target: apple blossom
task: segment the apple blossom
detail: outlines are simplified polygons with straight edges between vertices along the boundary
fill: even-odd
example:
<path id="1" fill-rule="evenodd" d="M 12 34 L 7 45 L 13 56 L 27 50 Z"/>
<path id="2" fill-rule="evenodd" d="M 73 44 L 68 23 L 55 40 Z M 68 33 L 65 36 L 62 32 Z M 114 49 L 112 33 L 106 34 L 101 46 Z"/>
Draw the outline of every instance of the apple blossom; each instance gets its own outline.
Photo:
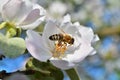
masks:
<path id="1" fill-rule="evenodd" d="M 28 0 L 6 0 L 8 1 L 4 0 L 7 2 L 4 2 L 4 5 L 0 6 L 1 7 L 0 10 L 1 8 L 1 13 L 3 20 L 14 25 L 19 28 L 26 29 L 32 29 L 36 27 L 43 21 L 44 21 L 45 17 L 45 15 L 46 11 L 39 5 L 35 3 L 33 3 Z"/>
<path id="2" fill-rule="evenodd" d="M 56 1 L 52 3 L 49 8 L 49 12 L 53 17 L 62 16 L 66 13 L 67 9 L 67 6 L 63 3 L 59 1 Z"/>
<path id="3" fill-rule="evenodd" d="M 86 57 L 86 56 L 95 54 L 96 52 L 94 48 L 93 49 L 92 44 L 99 40 L 98 36 L 94 34 L 91 28 L 85 27 L 81 25 L 77 22 L 76 21 L 73 25 L 71 22 L 71 19 L 69 15 L 66 15 L 63 20 L 59 26 L 55 21 L 51 20 L 48 20 L 43 31 L 42 37 L 40 34 L 32 30 L 28 30 L 27 32 L 27 36 L 25 40 L 26 42 L 26 46 L 31 55 L 35 58 L 41 61 L 47 61 L 49 59 L 52 64 L 57 67 L 64 70 L 67 69 L 73 68 L 75 66 Z M 53 41 L 49 39 L 50 36 L 56 34 L 60 34 L 60 33 L 71 36 L 74 40 L 73 44 L 68 44 L 68 43 L 61 40 L 61 41 L 60 45 L 59 42 L 60 40 L 54 41 L 53 39 Z"/>

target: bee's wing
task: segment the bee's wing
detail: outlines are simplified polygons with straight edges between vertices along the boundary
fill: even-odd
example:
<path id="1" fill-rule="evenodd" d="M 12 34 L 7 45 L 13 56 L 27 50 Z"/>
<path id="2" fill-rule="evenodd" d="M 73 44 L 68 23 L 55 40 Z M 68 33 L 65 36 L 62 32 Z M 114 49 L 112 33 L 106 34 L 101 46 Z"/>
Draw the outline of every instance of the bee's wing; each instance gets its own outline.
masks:
<path id="1" fill-rule="evenodd" d="M 65 31 L 62 29 L 57 25 L 56 26 L 61 33 L 65 34 Z"/>

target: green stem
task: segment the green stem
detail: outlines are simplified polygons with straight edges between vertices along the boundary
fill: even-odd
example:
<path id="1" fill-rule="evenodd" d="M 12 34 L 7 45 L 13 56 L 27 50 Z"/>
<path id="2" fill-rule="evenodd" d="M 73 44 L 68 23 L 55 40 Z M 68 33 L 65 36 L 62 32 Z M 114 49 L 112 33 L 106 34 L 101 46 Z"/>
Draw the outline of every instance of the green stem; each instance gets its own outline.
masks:
<path id="1" fill-rule="evenodd" d="M 80 78 L 78 74 L 78 73 L 75 68 L 71 68 L 73 69 L 66 70 L 66 72 L 68 75 L 70 79 L 71 80 L 80 80 Z"/>

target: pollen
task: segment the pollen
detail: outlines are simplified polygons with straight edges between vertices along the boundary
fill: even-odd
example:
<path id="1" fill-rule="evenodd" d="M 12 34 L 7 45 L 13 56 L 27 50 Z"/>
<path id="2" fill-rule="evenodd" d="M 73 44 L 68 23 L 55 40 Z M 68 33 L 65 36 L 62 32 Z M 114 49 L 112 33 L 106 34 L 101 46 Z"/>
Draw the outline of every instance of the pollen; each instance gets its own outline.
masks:
<path id="1" fill-rule="evenodd" d="M 68 45 L 67 47 L 67 43 L 63 42 L 59 42 L 59 41 L 55 43 L 55 49 L 54 47 L 53 57 L 56 58 L 62 58 L 65 54 L 65 50 L 66 52 Z"/>

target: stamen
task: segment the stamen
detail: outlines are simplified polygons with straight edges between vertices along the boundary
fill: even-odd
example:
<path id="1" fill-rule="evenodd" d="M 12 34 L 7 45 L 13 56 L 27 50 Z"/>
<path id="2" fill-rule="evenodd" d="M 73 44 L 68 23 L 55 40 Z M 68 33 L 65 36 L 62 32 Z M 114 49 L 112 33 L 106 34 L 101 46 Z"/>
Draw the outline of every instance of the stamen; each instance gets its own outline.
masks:
<path id="1" fill-rule="evenodd" d="M 58 58 L 60 58 L 64 56 L 65 50 L 66 52 L 68 45 L 67 47 L 67 43 L 59 41 L 55 43 L 55 47 L 53 55 L 53 57 Z"/>

